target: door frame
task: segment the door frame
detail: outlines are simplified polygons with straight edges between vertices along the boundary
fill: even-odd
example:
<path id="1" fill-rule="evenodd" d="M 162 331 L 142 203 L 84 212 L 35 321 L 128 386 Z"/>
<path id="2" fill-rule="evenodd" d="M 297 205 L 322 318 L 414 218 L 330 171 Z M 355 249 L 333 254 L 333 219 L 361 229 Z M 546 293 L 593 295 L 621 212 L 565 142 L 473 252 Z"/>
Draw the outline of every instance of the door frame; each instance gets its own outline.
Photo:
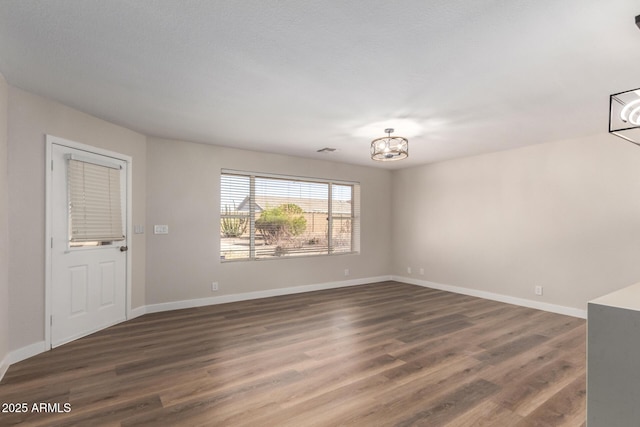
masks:
<path id="1" fill-rule="evenodd" d="M 53 145 L 58 145 L 95 154 L 111 157 L 127 163 L 126 186 L 127 191 L 126 200 L 126 227 L 127 245 L 130 249 L 126 252 L 125 315 L 126 320 L 132 319 L 131 298 L 132 254 L 133 245 L 132 230 L 132 157 L 126 155 L 58 137 L 46 134 L 46 153 L 45 174 L 46 178 L 45 205 L 46 216 L 45 227 L 45 301 L 44 312 L 45 349 L 49 351 L 52 347 L 51 331 L 52 323 L 52 229 L 52 172 L 53 164 L 52 153 Z"/>

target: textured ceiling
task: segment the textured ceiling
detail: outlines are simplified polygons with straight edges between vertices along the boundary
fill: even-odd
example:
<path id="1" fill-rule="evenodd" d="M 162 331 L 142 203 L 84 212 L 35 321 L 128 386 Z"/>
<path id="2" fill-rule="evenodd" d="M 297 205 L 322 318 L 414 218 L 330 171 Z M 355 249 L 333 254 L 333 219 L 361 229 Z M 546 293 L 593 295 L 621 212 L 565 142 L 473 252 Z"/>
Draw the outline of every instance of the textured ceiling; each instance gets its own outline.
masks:
<path id="1" fill-rule="evenodd" d="M 640 10 L 636 0 L 458 0 L 374 1 L 176 0 L 0 0 L 0 70 L 8 83 L 148 135 L 388 168 L 404 167 L 555 140 L 607 132 L 609 94 L 640 86 L 640 33 L 633 20 Z M 369 140 L 384 135 L 384 126 L 392 122 L 397 134 L 411 133 L 409 160 L 377 164 L 369 159 Z M 334 153 L 315 153 L 322 147 L 338 148 Z"/>

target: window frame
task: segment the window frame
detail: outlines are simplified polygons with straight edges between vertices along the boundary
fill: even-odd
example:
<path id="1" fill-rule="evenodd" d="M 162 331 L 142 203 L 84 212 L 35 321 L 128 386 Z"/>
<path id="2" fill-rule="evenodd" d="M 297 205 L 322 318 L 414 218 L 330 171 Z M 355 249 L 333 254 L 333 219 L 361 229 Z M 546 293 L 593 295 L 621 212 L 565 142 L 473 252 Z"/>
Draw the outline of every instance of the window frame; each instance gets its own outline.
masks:
<path id="1" fill-rule="evenodd" d="M 249 222 L 248 226 L 249 248 L 247 257 L 226 258 L 222 246 L 224 237 L 220 231 L 219 257 L 221 263 L 247 261 L 265 261 L 279 259 L 289 259 L 360 254 L 360 182 L 331 179 L 246 171 L 222 168 L 220 174 L 219 213 L 218 227 L 222 227 L 222 221 L 225 216 L 223 212 L 223 176 L 228 175 L 249 178 L 249 192 L 248 196 L 249 214 Z M 284 255 L 263 256 L 256 251 L 256 240 L 257 234 L 256 223 L 256 178 L 327 185 L 327 241 L 326 252 L 302 252 Z M 333 207 L 334 201 L 332 193 L 333 185 L 347 186 L 351 187 L 351 210 L 349 218 L 351 222 L 350 239 L 350 251 L 336 251 L 336 247 L 333 242 L 334 211 Z M 346 216 L 342 214 L 339 219 L 344 220 Z M 228 219 L 238 214 L 231 214 Z"/>

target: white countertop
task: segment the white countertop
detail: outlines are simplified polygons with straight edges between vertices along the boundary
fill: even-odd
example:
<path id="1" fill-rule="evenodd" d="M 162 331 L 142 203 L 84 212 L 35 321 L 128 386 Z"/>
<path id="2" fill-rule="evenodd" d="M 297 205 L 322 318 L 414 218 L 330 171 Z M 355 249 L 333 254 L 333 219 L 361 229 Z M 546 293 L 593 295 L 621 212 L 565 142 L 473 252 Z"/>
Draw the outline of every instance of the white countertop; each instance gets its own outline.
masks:
<path id="1" fill-rule="evenodd" d="M 595 299 L 589 302 L 589 304 L 597 304 L 620 308 L 637 311 L 640 311 L 640 283 L 638 283 L 627 287 Z"/>

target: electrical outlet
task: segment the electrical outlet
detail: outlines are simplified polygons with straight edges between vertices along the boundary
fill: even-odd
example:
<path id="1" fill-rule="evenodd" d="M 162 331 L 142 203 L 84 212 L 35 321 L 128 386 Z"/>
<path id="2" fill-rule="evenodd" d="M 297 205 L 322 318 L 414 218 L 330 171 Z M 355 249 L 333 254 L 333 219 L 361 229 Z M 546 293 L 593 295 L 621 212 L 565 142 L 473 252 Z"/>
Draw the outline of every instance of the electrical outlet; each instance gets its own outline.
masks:
<path id="1" fill-rule="evenodd" d="M 348 268 L 347 267 L 344 271 L 344 276 L 349 276 L 350 272 Z"/>
<path id="2" fill-rule="evenodd" d="M 211 284 L 211 288 L 212 292 L 218 291 L 219 290 L 219 286 L 218 282 L 212 282 Z"/>
<path id="3" fill-rule="evenodd" d="M 425 273 L 425 272 L 424 268 L 420 268 L 419 270 L 419 274 L 422 275 L 426 274 Z"/>
<path id="4" fill-rule="evenodd" d="M 535 286 L 534 291 L 536 296 L 542 296 L 543 294 L 543 287 L 541 286 Z"/>
<path id="5" fill-rule="evenodd" d="M 412 274 L 412 269 L 411 267 L 407 267 L 407 272 L 408 274 Z"/>

